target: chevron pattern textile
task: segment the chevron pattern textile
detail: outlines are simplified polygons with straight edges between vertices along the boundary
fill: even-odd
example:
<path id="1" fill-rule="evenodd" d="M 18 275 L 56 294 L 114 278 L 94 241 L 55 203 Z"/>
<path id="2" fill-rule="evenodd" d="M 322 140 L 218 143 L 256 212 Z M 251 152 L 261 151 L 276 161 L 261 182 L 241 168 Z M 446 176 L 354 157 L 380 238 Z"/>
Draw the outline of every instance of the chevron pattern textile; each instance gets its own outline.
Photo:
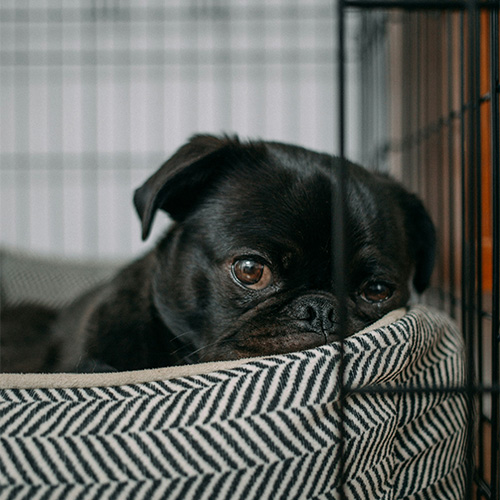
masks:
<path id="1" fill-rule="evenodd" d="M 327 499 L 346 498 L 359 499 L 463 499 L 465 487 L 465 446 L 467 430 L 467 405 L 461 391 L 436 390 L 464 386 L 463 349 L 460 333 L 446 316 L 423 306 L 414 306 L 402 318 L 386 326 L 355 335 L 343 342 L 297 353 L 247 361 L 233 367 L 190 376 L 113 386 L 24 388 L 0 389 L 0 499 L 13 499 Z"/>

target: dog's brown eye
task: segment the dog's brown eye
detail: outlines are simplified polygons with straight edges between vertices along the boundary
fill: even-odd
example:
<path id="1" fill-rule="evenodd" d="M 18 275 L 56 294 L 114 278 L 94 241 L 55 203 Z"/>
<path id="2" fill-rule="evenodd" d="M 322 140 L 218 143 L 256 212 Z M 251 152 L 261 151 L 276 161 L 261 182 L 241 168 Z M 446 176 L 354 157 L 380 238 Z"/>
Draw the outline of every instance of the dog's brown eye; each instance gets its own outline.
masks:
<path id="1" fill-rule="evenodd" d="M 364 286 L 361 291 L 361 297 L 368 302 L 372 303 L 376 303 L 381 302 L 388 299 L 392 295 L 392 291 L 390 287 L 384 283 L 378 282 L 372 282 L 374 283 L 369 283 Z"/>
<path id="2" fill-rule="evenodd" d="M 263 289 L 270 285 L 272 281 L 272 274 L 270 268 L 266 265 L 258 261 L 247 258 L 234 261 L 232 268 L 233 276 L 239 283 L 248 288 L 259 290 Z"/>

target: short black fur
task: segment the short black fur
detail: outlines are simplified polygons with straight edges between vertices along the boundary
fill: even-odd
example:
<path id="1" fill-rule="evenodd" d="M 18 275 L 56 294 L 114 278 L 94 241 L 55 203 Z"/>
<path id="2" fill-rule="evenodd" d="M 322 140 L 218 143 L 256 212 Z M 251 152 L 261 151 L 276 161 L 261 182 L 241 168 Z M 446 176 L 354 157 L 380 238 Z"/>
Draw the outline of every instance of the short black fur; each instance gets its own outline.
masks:
<path id="1" fill-rule="evenodd" d="M 393 310 L 409 303 L 411 280 L 419 293 L 428 286 L 434 262 L 435 246 L 434 226 L 421 202 L 393 180 L 332 156 L 289 145 L 267 142 L 241 142 L 236 138 L 199 135 L 192 138 L 135 192 L 134 202 L 142 223 L 142 238 L 148 238 L 157 209 L 167 211 L 174 221 L 169 231 L 150 252 L 121 271 L 113 280 L 86 294 L 51 318 L 50 333 L 39 342 L 50 342 L 52 359 L 33 363 L 29 370 L 77 371 L 138 369 L 282 353 L 314 347 L 355 333 Z M 339 331 L 339 295 L 332 273 L 336 255 L 332 234 L 336 200 L 339 194 L 338 171 L 342 161 L 346 171 L 346 207 L 345 298 L 348 313 L 344 331 Z M 16 367 L 15 363 L 3 364 L 4 372 Z"/>

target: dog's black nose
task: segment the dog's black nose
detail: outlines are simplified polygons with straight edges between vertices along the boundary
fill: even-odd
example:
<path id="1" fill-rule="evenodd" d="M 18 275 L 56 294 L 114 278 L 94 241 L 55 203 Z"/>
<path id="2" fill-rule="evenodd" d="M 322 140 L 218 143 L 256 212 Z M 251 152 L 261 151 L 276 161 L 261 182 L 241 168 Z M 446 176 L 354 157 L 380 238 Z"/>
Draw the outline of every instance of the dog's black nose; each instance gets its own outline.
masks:
<path id="1" fill-rule="evenodd" d="M 336 329 L 338 323 L 335 300 L 333 297 L 326 296 L 318 294 L 301 296 L 290 304 L 286 311 L 289 317 L 302 323 L 301 327 L 306 328 L 312 332 L 324 335 L 333 334 Z"/>

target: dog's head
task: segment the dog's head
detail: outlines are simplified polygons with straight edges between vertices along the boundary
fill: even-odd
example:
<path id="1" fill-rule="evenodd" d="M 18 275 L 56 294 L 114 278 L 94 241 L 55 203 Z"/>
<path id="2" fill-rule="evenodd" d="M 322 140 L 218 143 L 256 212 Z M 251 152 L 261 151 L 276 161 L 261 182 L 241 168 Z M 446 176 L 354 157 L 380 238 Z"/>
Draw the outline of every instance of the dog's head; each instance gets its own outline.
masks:
<path id="1" fill-rule="evenodd" d="M 351 334 L 368 325 L 392 310 L 408 304 L 412 284 L 419 293 L 427 287 L 433 267 L 435 248 L 434 227 L 421 202 L 389 178 L 371 173 L 358 166 L 333 157 L 294 146 L 268 142 L 241 143 L 236 138 L 204 136 L 199 135 L 179 149 L 135 194 L 134 201 L 142 222 L 143 239 L 148 237 L 156 210 L 161 209 L 169 213 L 176 223 L 158 246 L 158 266 L 153 285 L 154 301 L 163 321 L 176 336 L 186 342 L 197 355 L 194 359 L 204 361 L 283 353 L 317 346 Z M 344 165 L 344 260 L 343 299 L 339 299 L 339 287 L 333 270 L 337 257 L 334 226 L 337 202 L 342 195 L 339 190 L 339 166 Z M 348 309 L 343 332 L 339 331 L 339 301 Z"/>

